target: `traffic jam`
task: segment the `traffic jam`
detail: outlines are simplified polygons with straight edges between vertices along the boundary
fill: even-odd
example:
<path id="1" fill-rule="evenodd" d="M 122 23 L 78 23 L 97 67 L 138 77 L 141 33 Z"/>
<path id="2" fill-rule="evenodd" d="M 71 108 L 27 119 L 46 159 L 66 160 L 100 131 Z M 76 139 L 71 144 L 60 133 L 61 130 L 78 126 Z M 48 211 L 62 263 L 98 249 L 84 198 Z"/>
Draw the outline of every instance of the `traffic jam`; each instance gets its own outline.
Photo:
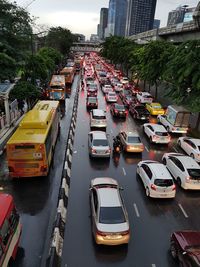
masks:
<path id="1" fill-rule="evenodd" d="M 89 186 L 90 209 L 91 215 L 91 228 L 93 239 L 97 245 L 113 246 L 120 245 L 127 245 L 134 242 L 135 228 L 130 222 L 130 215 L 126 208 L 126 202 L 122 195 L 126 195 L 125 189 L 116 171 L 111 171 L 110 161 L 113 161 L 114 167 L 119 168 L 123 157 L 127 164 L 134 166 L 135 172 L 131 172 L 129 179 L 136 180 L 143 198 L 155 206 L 158 201 L 172 205 L 173 201 L 180 196 L 180 192 L 186 195 L 196 194 L 200 188 L 200 167 L 198 163 L 200 159 L 200 140 L 187 136 L 189 124 L 190 112 L 182 107 L 173 105 L 163 108 L 161 103 L 157 102 L 149 92 L 143 92 L 139 86 L 132 82 L 120 71 L 95 53 L 85 56 L 80 84 L 80 123 L 89 124 L 89 130 L 86 142 L 88 147 L 89 162 L 96 170 L 103 169 L 104 161 L 107 166 L 101 176 L 92 176 Z M 152 264 L 152 266 L 177 266 L 178 262 L 184 266 L 200 266 L 200 260 L 199 256 L 200 242 L 198 228 L 188 227 L 179 229 L 176 227 L 168 234 L 166 254 L 170 251 L 170 259 L 164 264 Z M 177 207 L 184 218 L 190 217 L 178 199 Z M 140 218 L 140 210 L 135 202 L 133 206 L 136 216 Z M 128 176 L 127 168 L 121 167 L 124 177 Z M 72 162 L 77 166 L 78 158 Z M 76 134 L 79 139 L 80 135 L 77 128 Z M 70 245 L 66 245 L 69 251 L 72 249 Z M 73 148 L 77 154 L 79 148 Z M 82 119 L 86 113 L 87 120 Z M 133 195 L 136 189 L 132 188 Z M 141 264 L 136 266 L 148 266 Z M 82 124 L 81 129 L 83 133 Z"/>

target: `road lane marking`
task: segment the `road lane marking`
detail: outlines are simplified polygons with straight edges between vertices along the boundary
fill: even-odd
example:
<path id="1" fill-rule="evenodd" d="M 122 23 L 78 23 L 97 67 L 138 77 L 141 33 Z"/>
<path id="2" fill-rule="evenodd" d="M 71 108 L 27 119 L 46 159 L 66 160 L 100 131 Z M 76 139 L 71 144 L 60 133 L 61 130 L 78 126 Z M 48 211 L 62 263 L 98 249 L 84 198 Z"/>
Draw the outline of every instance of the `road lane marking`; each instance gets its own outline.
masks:
<path id="1" fill-rule="evenodd" d="M 150 265 L 153 267 L 156 267 L 156 265 L 154 264 Z"/>
<path id="2" fill-rule="evenodd" d="M 113 134 L 113 130 L 111 128 L 110 132 L 111 130 L 111 134 Z"/>
<path id="3" fill-rule="evenodd" d="M 78 152 L 76 151 L 72 152 L 75 154 Z"/>
<path id="4" fill-rule="evenodd" d="M 140 217 L 140 216 L 136 203 L 133 204 L 135 210 L 136 216 L 139 217 Z"/>
<path id="5" fill-rule="evenodd" d="M 126 172 L 123 166 L 122 168 L 124 176 L 126 176 Z"/>
<path id="6" fill-rule="evenodd" d="M 148 153 L 149 151 L 149 150 L 145 145 L 145 149 L 147 150 Z"/>
<path id="7" fill-rule="evenodd" d="M 173 146 L 173 150 L 178 153 L 180 152 L 174 147 Z"/>
<path id="8" fill-rule="evenodd" d="M 178 205 L 185 217 L 188 218 L 188 215 L 187 214 L 180 203 Z"/>

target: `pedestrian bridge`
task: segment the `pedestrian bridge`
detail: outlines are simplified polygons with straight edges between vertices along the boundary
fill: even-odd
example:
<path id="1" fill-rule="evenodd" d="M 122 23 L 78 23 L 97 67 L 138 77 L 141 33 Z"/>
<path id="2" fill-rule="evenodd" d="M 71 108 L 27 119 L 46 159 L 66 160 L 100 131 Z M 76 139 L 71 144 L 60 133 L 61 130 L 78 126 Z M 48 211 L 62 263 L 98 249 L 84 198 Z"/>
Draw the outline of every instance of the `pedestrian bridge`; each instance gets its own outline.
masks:
<path id="1" fill-rule="evenodd" d="M 99 42 L 74 42 L 73 45 L 70 50 L 74 52 L 100 52 L 101 48 L 101 43 Z"/>

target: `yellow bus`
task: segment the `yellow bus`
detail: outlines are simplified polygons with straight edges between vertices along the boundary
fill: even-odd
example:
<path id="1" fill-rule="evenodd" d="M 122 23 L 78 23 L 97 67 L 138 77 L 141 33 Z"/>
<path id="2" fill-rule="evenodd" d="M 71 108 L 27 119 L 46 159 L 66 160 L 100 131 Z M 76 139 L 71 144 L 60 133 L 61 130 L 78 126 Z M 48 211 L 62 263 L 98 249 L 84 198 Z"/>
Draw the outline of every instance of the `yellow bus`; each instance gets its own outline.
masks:
<path id="1" fill-rule="evenodd" d="M 64 101 L 66 97 L 66 91 L 65 80 L 65 76 L 63 75 L 52 75 L 51 81 L 50 82 L 48 92 L 49 90 L 49 98 L 52 100 L 57 100 L 61 101 L 62 100 Z"/>
<path id="2" fill-rule="evenodd" d="M 6 146 L 7 154 L 7 159 L 10 177 L 15 178 L 26 177 L 43 176 L 47 175 L 52 161 L 57 138 L 60 131 L 60 114 L 59 101 L 54 101 L 50 100 L 48 101 L 44 100 L 42 101 L 38 101 L 36 105 L 25 115 L 15 132 L 8 141 Z"/>

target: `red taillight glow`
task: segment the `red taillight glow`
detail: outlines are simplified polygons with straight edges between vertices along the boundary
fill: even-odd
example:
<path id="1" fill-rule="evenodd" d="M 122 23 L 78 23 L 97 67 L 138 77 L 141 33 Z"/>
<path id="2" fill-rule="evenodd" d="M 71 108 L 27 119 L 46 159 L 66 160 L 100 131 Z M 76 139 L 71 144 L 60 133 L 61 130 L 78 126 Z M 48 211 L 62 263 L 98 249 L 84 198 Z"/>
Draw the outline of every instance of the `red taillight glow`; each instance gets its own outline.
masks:
<path id="1" fill-rule="evenodd" d="M 156 186 L 153 184 L 151 184 L 151 189 L 155 191 L 156 191 Z"/>
<path id="2" fill-rule="evenodd" d="M 96 153 L 96 150 L 94 149 L 92 149 L 92 153 Z"/>
<path id="3" fill-rule="evenodd" d="M 176 187 L 175 183 L 172 187 L 173 192 L 175 189 L 176 191 Z"/>
<path id="4" fill-rule="evenodd" d="M 41 171 L 42 172 L 46 172 L 47 170 L 47 166 L 45 164 L 43 167 L 42 165 L 40 169 Z"/>
<path id="5" fill-rule="evenodd" d="M 8 165 L 9 172 L 14 172 L 14 168 L 9 166 Z"/>
<path id="6" fill-rule="evenodd" d="M 97 230 L 96 234 L 97 232 L 97 235 L 103 236 L 105 236 L 108 235 L 104 232 Z"/>

